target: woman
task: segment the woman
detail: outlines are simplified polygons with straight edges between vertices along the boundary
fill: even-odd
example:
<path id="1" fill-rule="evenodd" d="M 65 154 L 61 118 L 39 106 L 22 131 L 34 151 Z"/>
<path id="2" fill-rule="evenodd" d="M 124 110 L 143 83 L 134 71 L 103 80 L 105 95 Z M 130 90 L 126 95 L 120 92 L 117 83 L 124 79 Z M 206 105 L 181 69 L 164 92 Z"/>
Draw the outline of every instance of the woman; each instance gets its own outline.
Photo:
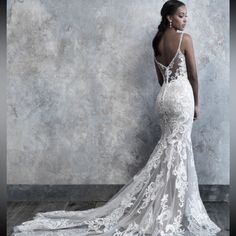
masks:
<path id="1" fill-rule="evenodd" d="M 198 87 L 196 67 L 191 37 L 183 31 L 186 21 L 186 6 L 181 1 L 171 0 L 165 3 L 161 10 L 162 20 L 158 28 L 158 32 L 153 41 L 154 59 L 158 78 L 161 88 L 156 100 L 156 108 L 160 117 L 160 124 L 162 132 L 161 137 L 144 168 L 137 173 L 127 184 L 104 205 L 100 207 L 83 211 L 54 211 L 37 213 L 34 219 L 14 227 L 13 235 L 18 236 L 29 235 L 33 236 L 62 235 L 68 235 L 81 236 L 86 235 L 121 236 L 143 236 L 147 235 L 156 236 L 177 236 L 182 235 L 205 236 L 215 235 L 221 230 L 209 218 L 199 195 L 198 182 L 194 164 L 191 140 L 192 121 L 198 117 Z"/>

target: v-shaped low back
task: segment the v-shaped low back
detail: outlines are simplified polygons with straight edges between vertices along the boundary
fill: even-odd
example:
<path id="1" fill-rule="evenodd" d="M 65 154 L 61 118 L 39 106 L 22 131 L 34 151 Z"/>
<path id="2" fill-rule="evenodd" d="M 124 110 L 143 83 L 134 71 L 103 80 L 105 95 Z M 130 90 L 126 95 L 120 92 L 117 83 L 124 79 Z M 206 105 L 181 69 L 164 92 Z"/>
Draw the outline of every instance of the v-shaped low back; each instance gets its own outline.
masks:
<path id="1" fill-rule="evenodd" d="M 161 63 L 154 57 L 155 62 L 157 63 L 158 67 L 160 70 L 164 80 L 164 81 L 162 82 L 167 83 L 178 78 L 178 76 L 183 75 L 187 75 L 187 71 L 185 61 L 185 57 L 183 53 L 181 52 L 180 48 L 182 40 L 183 34 L 183 30 L 181 33 L 180 40 L 178 46 L 178 47 L 174 56 L 168 65 L 166 66 Z"/>
<path id="2" fill-rule="evenodd" d="M 155 58 L 157 63 L 160 64 L 165 67 L 169 67 L 173 61 L 180 50 L 180 46 L 182 41 L 183 31 L 182 31 L 180 36 L 180 40 L 178 46 L 178 47 L 174 56 L 167 66 L 164 65 L 158 61 L 156 57 Z"/>

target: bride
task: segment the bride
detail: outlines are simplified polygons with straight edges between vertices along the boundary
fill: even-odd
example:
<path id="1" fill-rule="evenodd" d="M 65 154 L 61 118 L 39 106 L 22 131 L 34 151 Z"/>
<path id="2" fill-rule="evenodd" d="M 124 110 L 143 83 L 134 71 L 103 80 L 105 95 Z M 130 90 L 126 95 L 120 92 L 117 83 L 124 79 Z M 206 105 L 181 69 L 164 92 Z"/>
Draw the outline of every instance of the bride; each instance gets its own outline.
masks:
<path id="1" fill-rule="evenodd" d="M 162 19 L 158 27 L 157 33 L 153 40 L 154 62 L 159 83 L 161 88 L 156 98 L 156 108 L 160 118 L 161 136 L 146 165 L 103 206 L 82 211 L 66 211 L 62 210 L 37 213 L 33 219 L 14 227 L 13 236 L 52 236 L 61 235 L 85 236 L 89 235 L 118 236 L 178 236 L 182 235 L 203 236 L 214 236 L 221 230 L 209 217 L 200 197 L 191 141 L 192 122 L 198 118 L 198 80 L 192 40 L 190 35 L 183 32 L 186 24 L 187 12 L 185 4 L 176 0 L 169 0 L 162 6 L 161 13 Z"/>

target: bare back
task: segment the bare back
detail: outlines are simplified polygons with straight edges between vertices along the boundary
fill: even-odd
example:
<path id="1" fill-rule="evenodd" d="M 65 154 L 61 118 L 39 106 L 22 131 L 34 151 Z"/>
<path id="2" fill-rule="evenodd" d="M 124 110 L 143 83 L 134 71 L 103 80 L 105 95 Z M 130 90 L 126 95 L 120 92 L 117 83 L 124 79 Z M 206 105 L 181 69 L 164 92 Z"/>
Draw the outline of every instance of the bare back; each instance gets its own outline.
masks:
<path id="1" fill-rule="evenodd" d="M 170 31 L 172 32 L 169 31 L 165 32 L 161 39 L 159 44 L 158 47 L 160 53 L 156 58 L 160 63 L 166 66 L 168 66 L 175 55 L 178 49 L 179 44 L 181 35 L 181 33 Z M 183 50 L 180 44 L 180 49 L 183 54 Z"/>
<path id="2" fill-rule="evenodd" d="M 158 48 L 160 52 L 156 57 L 154 55 L 155 66 L 157 74 L 158 79 L 161 86 L 163 83 L 163 76 L 160 70 L 159 66 L 168 68 L 170 65 L 174 60 L 173 60 L 177 54 L 181 54 L 181 56 L 185 58 L 185 61 L 187 69 L 188 79 L 189 79 L 191 83 L 197 80 L 197 72 L 196 63 L 195 59 L 193 46 L 192 39 L 190 35 L 181 31 L 172 31 L 166 30 L 168 31 L 165 31 L 158 45 Z"/>

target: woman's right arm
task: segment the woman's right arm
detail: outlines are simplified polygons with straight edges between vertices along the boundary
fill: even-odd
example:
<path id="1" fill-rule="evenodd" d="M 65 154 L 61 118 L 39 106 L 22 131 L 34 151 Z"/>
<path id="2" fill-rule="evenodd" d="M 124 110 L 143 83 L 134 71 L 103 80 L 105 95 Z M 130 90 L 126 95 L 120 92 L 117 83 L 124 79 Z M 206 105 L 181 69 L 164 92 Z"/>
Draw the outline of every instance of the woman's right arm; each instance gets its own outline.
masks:
<path id="1" fill-rule="evenodd" d="M 194 53 L 193 44 L 192 39 L 190 35 L 186 33 L 184 33 L 183 38 L 184 52 L 186 61 L 186 65 L 187 69 L 188 78 L 192 87 L 193 91 L 195 106 L 195 112 L 194 117 L 197 118 L 198 112 L 198 105 L 199 107 L 198 100 L 198 79 L 196 63 Z"/>

